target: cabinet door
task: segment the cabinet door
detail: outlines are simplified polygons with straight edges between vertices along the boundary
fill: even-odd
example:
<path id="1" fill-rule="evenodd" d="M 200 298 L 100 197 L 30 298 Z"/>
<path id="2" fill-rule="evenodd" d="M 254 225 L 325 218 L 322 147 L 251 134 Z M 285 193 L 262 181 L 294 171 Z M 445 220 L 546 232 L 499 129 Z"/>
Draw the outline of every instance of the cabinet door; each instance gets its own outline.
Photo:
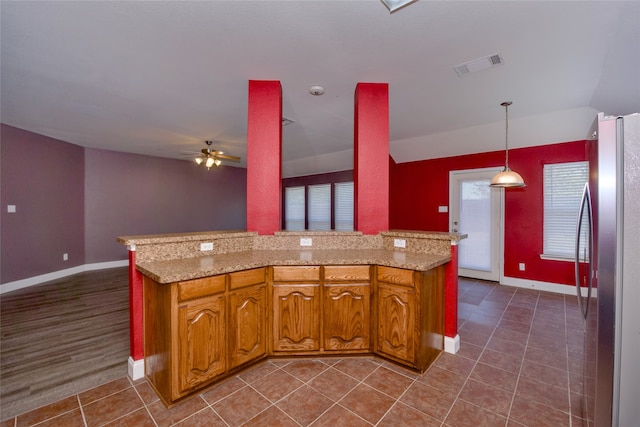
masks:
<path id="1" fill-rule="evenodd" d="M 300 285 L 273 285 L 273 351 L 317 351 L 320 347 L 320 289 L 319 284 L 304 284 Z"/>
<path id="2" fill-rule="evenodd" d="M 266 285 L 261 285 L 234 291 L 229 295 L 230 305 L 230 321 L 229 336 L 230 347 L 230 369 L 264 355 L 266 351 L 265 339 L 266 309 Z"/>
<path id="3" fill-rule="evenodd" d="M 189 301 L 180 305 L 178 309 L 178 335 L 175 340 L 178 348 L 178 356 L 177 363 L 180 393 L 198 386 L 217 376 L 225 371 L 225 298 L 223 294 Z"/>
<path id="4" fill-rule="evenodd" d="M 324 285 L 324 348 L 328 351 L 351 350 L 364 350 L 369 349 L 370 341 L 370 284 L 348 285 L 337 285 Z"/>
<path id="5" fill-rule="evenodd" d="M 405 361 L 414 363 L 415 309 L 415 291 L 410 288 L 382 283 L 378 283 L 378 298 L 377 302 L 378 314 L 378 332 L 377 343 L 378 351 Z"/>

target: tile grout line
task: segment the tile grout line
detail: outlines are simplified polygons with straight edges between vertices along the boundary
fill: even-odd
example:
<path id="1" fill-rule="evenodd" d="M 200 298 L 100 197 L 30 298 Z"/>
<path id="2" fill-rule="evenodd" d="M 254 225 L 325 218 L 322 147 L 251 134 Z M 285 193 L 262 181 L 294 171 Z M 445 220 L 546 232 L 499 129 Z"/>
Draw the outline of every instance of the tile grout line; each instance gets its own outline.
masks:
<path id="1" fill-rule="evenodd" d="M 511 420 L 511 414 L 518 390 L 521 375 L 525 360 L 526 351 L 527 351 L 533 325 L 533 321 L 535 316 L 535 312 L 539 302 L 540 294 L 541 293 L 537 292 L 536 301 L 530 322 L 529 323 L 529 330 L 527 334 L 527 339 L 525 344 L 524 351 L 518 372 L 515 386 L 514 391 L 509 408 L 507 422 Z M 516 291 L 514 295 L 518 292 Z M 519 422 L 514 420 L 512 421 Z"/>
<path id="2" fill-rule="evenodd" d="M 462 391 L 467 384 L 473 372 L 478 364 L 480 359 L 484 353 L 490 340 L 492 339 L 495 332 L 500 322 L 503 318 L 504 314 L 511 303 L 517 291 L 511 295 L 511 296 L 507 305 L 503 310 L 498 321 L 494 327 L 488 339 L 484 345 L 480 354 L 474 363 L 473 367 L 467 376 L 462 386 L 458 392 L 451 406 L 444 417 L 441 425 L 445 427 L 446 419 L 450 414 L 456 402 L 460 399 L 465 402 L 477 407 L 477 406 L 472 403 L 460 398 Z M 484 296 L 482 301 L 484 302 L 487 296 L 491 294 L 499 285 L 494 285 L 491 291 Z M 505 420 L 505 426 L 509 420 L 509 412 Z M 470 319 L 466 319 L 463 325 L 469 320 Z M 515 395 L 515 389 L 514 391 L 514 397 Z M 524 355 L 523 358 L 524 361 Z"/>
<path id="3" fill-rule="evenodd" d="M 128 376 L 127 377 L 134 390 L 142 402 L 145 410 L 149 416 L 156 427 L 158 427 L 158 425 L 149 408 L 147 402 L 143 399 L 135 385 L 132 379 Z"/>

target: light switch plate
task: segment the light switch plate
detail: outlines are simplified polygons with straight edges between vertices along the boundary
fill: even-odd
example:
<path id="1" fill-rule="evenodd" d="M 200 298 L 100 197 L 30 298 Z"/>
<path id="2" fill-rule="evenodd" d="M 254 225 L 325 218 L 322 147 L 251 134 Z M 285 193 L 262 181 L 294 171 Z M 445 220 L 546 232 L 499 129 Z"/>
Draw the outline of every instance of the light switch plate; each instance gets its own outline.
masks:
<path id="1" fill-rule="evenodd" d="M 300 241 L 300 246 L 312 246 L 312 238 L 301 238 Z"/>
<path id="2" fill-rule="evenodd" d="M 448 206 L 438 206 L 438 212 L 441 213 L 447 213 L 448 211 Z"/>
<path id="3" fill-rule="evenodd" d="M 10 213 L 16 213 L 16 205 L 7 205 L 7 212 Z"/>
<path id="4" fill-rule="evenodd" d="M 200 244 L 200 250 L 203 251 L 209 251 L 213 250 L 213 242 L 204 242 Z"/>

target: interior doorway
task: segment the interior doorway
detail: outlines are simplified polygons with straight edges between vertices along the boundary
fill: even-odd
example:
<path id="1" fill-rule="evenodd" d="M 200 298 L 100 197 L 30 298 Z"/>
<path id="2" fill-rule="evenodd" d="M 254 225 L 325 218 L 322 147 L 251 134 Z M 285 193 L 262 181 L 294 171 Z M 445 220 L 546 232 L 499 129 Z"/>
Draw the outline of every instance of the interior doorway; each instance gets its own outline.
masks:
<path id="1" fill-rule="evenodd" d="M 461 276 L 499 282 L 502 278 L 503 192 L 498 188 L 493 188 L 489 186 L 491 179 L 502 168 L 488 168 L 484 169 L 450 171 L 450 204 L 449 231 L 469 235 L 466 239 L 461 240 L 458 247 L 458 259 L 459 265 L 458 274 Z"/>

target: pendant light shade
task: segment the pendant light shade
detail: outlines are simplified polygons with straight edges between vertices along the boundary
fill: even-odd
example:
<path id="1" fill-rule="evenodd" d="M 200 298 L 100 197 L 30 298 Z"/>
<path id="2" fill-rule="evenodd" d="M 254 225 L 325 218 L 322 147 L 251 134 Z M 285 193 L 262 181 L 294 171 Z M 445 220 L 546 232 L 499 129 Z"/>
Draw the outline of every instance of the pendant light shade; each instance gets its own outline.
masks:
<path id="1" fill-rule="evenodd" d="M 520 187 L 524 187 L 525 185 L 524 181 L 521 175 L 509 168 L 508 159 L 508 108 L 512 103 L 511 100 L 500 104 L 505 107 L 505 169 L 493 177 L 490 184 L 491 187 L 501 187 L 505 188 Z"/>

